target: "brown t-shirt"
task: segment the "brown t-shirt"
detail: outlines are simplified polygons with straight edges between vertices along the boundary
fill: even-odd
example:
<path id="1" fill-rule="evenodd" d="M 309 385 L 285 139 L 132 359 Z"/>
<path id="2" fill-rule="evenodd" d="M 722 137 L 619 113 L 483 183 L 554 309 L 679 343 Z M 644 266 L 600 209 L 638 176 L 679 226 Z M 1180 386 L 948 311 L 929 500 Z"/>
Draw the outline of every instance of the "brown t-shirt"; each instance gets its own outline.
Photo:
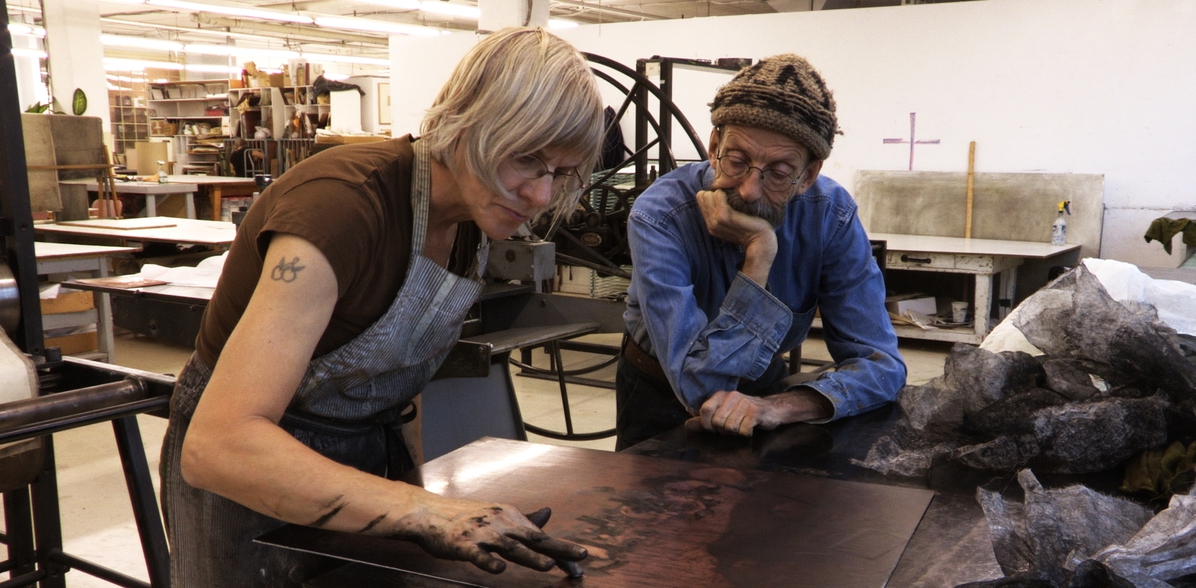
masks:
<path id="1" fill-rule="evenodd" d="M 205 311 L 195 348 L 207 365 L 214 366 L 227 339 L 246 308 L 258 282 L 272 234 L 285 233 L 301 237 L 316 246 L 327 259 L 338 281 L 338 299 L 328 326 L 319 341 L 312 357 L 318 357 L 351 341 L 383 315 L 394 300 L 405 279 L 411 255 L 412 217 L 411 182 L 414 153 L 411 136 L 386 141 L 335 147 L 308 158 L 281 176 L 254 202 L 238 230 L 213 297 Z M 463 224 L 450 268 L 460 272 L 471 256 L 458 254 L 460 250 L 472 252 L 469 243 L 476 244 L 479 234 L 472 223 Z"/>

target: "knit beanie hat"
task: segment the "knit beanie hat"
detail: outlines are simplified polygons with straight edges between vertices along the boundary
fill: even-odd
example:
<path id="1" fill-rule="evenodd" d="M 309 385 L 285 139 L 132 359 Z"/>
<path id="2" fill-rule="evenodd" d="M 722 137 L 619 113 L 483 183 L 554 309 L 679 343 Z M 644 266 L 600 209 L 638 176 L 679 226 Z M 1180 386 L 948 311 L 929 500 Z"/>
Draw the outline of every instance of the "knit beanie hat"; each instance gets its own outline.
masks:
<path id="1" fill-rule="evenodd" d="M 717 127 L 730 124 L 768 129 L 790 137 L 809 149 L 816 160 L 825 160 L 830 154 L 835 134 L 842 134 L 838 127 L 833 96 L 820 75 L 805 59 L 793 54 L 783 54 L 764 59 L 741 71 L 728 83 L 719 88 L 712 105 L 712 123 Z"/>

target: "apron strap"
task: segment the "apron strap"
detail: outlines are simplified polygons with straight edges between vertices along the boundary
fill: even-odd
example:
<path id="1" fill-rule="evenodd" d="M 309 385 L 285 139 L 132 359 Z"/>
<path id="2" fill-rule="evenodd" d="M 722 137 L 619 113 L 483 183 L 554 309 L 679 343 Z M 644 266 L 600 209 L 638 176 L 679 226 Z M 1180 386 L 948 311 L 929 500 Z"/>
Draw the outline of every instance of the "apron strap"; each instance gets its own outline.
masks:
<path id="1" fill-rule="evenodd" d="M 279 425 L 294 429 L 300 429 L 312 433 L 345 439 L 360 437 L 381 430 L 386 441 L 387 467 L 386 478 L 395 480 L 404 473 L 415 468 L 414 461 L 402 435 L 402 425 L 412 421 L 417 416 L 417 410 L 414 404 L 408 402 L 379 413 L 368 420 L 354 422 L 334 420 L 288 410 L 282 415 Z"/>

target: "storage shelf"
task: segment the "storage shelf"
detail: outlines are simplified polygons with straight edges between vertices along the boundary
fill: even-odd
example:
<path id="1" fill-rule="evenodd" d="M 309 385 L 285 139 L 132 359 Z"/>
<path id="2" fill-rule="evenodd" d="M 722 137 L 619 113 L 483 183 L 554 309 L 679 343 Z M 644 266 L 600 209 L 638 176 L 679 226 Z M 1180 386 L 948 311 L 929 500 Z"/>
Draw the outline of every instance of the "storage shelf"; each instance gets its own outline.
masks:
<path id="1" fill-rule="evenodd" d="M 222 119 L 226 117 L 226 115 L 198 115 L 196 116 L 154 116 L 149 118 L 152 120 L 180 120 L 203 119 Z"/>
<path id="2" fill-rule="evenodd" d="M 223 97 L 188 98 L 154 99 L 153 102 L 218 102 L 226 100 L 228 98 L 221 96 Z"/>

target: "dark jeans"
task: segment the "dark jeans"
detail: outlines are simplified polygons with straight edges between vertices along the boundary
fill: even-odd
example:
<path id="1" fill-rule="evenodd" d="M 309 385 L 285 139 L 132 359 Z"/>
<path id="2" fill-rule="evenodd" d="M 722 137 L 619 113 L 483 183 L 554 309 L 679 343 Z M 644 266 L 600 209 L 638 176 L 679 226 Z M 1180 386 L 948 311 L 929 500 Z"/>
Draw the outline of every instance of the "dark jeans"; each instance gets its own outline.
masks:
<path id="1" fill-rule="evenodd" d="M 617 436 L 616 451 L 620 451 L 681 425 L 691 416 L 666 382 L 660 382 L 648 376 L 621 357 L 616 374 L 616 426 Z"/>

